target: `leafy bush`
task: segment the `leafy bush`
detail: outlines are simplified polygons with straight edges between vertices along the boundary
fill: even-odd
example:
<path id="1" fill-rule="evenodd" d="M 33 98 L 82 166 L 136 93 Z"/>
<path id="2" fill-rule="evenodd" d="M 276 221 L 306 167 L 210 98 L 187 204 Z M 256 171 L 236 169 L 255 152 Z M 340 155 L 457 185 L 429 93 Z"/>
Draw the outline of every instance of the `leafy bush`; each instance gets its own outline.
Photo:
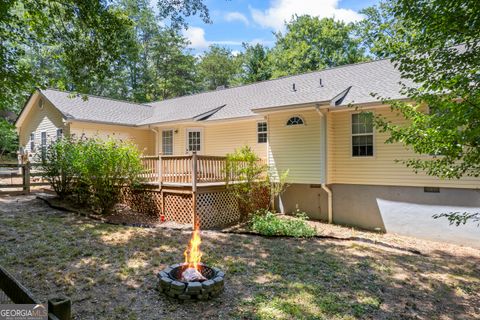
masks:
<path id="1" fill-rule="evenodd" d="M 131 187 L 140 182 L 140 174 L 143 170 L 140 158 L 140 153 L 135 145 L 129 142 L 123 142 L 112 139 L 107 140 L 93 139 L 75 139 L 68 137 L 54 142 L 47 149 L 43 166 L 43 176 L 51 185 L 61 198 L 71 194 L 78 203 L 90 205 L 94 210 L 104 213 L 110 211 L 120 198 L 122 187 Z"/>
<path id="2" fill-rule="evenodd" d="M 245 146 L 231 154 L 227 154 L 226 176 L 227 178 L 226 184 L 228 190 L 234 194 L 238 199 L 242 214 L 242 220 L 247 220 L 251 214 L 261 209 L 265 210 L 269 208 L 274 197 L 279 195 L 285 189 L 285 179 L 289 172 L 283 173 L 279 180 L 272 179 L 271 175 L 268 170 L 268 166 L 252 151 L 250 147 Z"/>
<path id="3" fill-rule="evenodd" d="M 303 238 L 316 236 L 316 230 L 309 225 L 306 221 L 308 219 L 305 213 L 299 212 L 292 218 L 283 218 L 269 211 L 258 211 L 252 218 L 250 224 L 251 229 L 263 235 L 270 236 L 280 235 L 281 236 L 290 236 Z"/>
<path id="4" fill-rule="evenodd" d="M 83 192 L 87 189 L 89 198 L 88 202 L 92 205 L 95 210 L 105 213 L 111 210 L 118 201 L 121 194 L 121 188 L 135 185 L 140 182 L 139 174 L 144 170 L 140 158 L 140 153 L 136 146 L 129 142 L 122 142 L 112 139 L 107 140 L 93 139 L 86 139 L 79 144 L 80 148 L 80 155 L 76 165 L 76 169 L 79 175 L 79 184 Z"/>
<path id="5" fill-rule="evenodd" d="M 71 138 L 62 138 L 53 143 L 47 148 L 42 160 L 42 177 L 49 182 L 53 189 L 61 199 L 73 193 L 75 185 L 75 177 L 79 175 L 75 169 L 75 165 L 78 159 L 79 153 L 79 149 L 75 143 Z"/>
<path id="6" fill-rule="evenodd" d="M 0 119 L 0 160 L 4 156 L 17 150 L 18 148 L 18 136 L 15 131 L 15 127 L 6 120 L 4 119 Z"/>

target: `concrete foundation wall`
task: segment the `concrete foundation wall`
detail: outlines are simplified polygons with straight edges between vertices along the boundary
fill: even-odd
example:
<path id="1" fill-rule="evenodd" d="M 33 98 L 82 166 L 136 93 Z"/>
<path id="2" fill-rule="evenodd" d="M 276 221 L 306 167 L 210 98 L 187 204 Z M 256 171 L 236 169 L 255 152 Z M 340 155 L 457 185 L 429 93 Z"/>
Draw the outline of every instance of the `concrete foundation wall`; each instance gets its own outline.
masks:
<path id="1" fill-rule="evenodd" d="M 291 184 L 279 198 L 277 202 L 277 210 L 283 213 L 291 213 L 297 210 L 303 211 L 307 213 L 312 220 L 328 220 L 327 207 L 327 194 L 319 185 L 299 184 Z"/>
<path id="2" fill-rule="evenodd" d="M 434 214 L 454 212 L 480 212 L 480 189 L 464 189 L 440 188 L 438 193 L 425 192 L 424 188 L 413 187 L 351 185 L 335 184 L 331 186 L 333 193 L 333 214 L 335 223 L 356 226 L 367 229 L 374 229 L 436 241 L 441 241 L 476 247 L 480 247 L 480 228 L 474 223 L 458 226 L 449 225 L 447 218 L 433 219 Z"/>
<path id="3" fill-rule="evenodd" d="M 394 233 L 437 241 L 441 241 L 476 247 L 480 247 L 480 227 L 473 223 L 459 226 L 451 226 L 446 218 L 434 219 L 432 215 L 451 212 L 480 212 L 480 189 L 466 189 L 440 188 L 438 193 L 425 192 L 423 187 L 379 186 L 343 184 L 330 185 L 333 195 L 333 218 L 335 224 L 354 226 L 366 229 Z M 327 220 L 327 194 L 317 185 L 295 184 L 288 187 L 278 200 L 278 208 L 281 212 L 290 213 L 297 209 L 307 212 L 312 220 Z"/>

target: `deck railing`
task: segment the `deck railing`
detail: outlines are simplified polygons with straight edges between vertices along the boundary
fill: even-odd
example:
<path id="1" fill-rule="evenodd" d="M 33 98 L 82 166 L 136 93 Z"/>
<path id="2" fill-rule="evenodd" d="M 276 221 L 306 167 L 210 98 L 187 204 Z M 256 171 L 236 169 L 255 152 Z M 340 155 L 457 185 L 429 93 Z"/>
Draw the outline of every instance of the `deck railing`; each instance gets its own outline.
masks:
<path id="1" fill-rule="evenodd" d="M 142 160 L 145 170 L 143 177 L 147 182 L 151 182 L 179 184 L 190 184 L 194 185 L 198 183 L 218 183 L 225 182 L 226 178 L 226 174 L 227 158 L 222 156 L 213 156 L 192 154 L 194 155 L 171 155 L 149 156 L 143 156 Z"/>

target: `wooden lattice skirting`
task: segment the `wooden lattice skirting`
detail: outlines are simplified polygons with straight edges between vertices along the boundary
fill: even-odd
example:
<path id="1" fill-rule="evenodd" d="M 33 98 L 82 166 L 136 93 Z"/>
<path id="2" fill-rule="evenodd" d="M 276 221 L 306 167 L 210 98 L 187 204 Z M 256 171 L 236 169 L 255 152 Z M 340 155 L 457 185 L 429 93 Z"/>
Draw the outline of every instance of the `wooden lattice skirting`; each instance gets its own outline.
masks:
<path id="1" fill-rule="evenodd" d="M 231 193 L 226 190 L 215 190 L 217 191 L 199 192 L 197 196 L 197 212 L 199 224 L 202 229 L 211 229 L 223 227 L 234 224 L 240 220 L 240 212 L 237 198 Z"/>
<path id="2" fill-rule="evenodd" d="M 126 188 L 122 190 L 122 201 L 131 207 L 135 211 L 160 217 L 163 214 L 165 221 L 171 221 L 182 224 L 194 224 L 194 209 L 193 200 L 194 198 L 192 193 L 179 192 L 175 190 L 166 190 L 150 189 L 132 190 Z M 196 195 L 196 206 L 197 220 L 201 229 L 214 229 L 232 225 L 240 220 L 240 211 L 237 198 L 224 188 L 217 188 L 213 189 L 200 189 Z"/>

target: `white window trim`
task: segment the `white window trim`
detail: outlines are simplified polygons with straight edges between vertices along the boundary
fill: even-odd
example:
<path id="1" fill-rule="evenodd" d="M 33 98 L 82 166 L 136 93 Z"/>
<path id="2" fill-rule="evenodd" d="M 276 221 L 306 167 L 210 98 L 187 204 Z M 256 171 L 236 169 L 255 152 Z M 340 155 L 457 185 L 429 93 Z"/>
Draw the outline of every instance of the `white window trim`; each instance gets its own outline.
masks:
<path id="1" fill-rule="evenodd" d="M 49 145 L 48 144 L 48 136 L 47 131 L 41 131 L 40 134 L 40 146 L 43 147 L 44 145 L 42 143 L 42 136 L 45 132 L 45 146 Z"/>
<path id="2" fill-rule="evenodd" d="M 204 145 L 204 128 L 200 127 L 189 127 L 185 129 L 185 151 L 188 155 L 189 154 L 193 152 L 188 150 L 189 144 L 188 133 L 191 132 L 200 132 L 200 151 L 197 151 L 197 154 L 203 154 L 205 146 Z"/>
<path id="3" fill-rule="evenodd" d="M 305 119 L 306 118 L 299 114 L 294 114 L 294 115 L 287 116 L 289 117 L 284 121 L 284 126 L 289 128 L 292 127 L 297 127 L 306 126 L 307 124 Z M 303 124 L 289 125 L 288 126 L 288 121 L 292 118 L 293 118 L 296 117 L 300 118 L 303 122 Z"/>
<path id="4" fill-rule="evenodd" d="M 164 155 L 163 150 L 163 132 L 166 131 L 172 131 L 172 155 L 175 155 L 175 129 L 173 128 L 163 128 L 165 129 L 161 129 L 159 133 L 160 137 L 160 150 L 162 154 L 163 155 Z"/>
<path id="5" fill-rule="evenodd" d="M 260 120 L 256 122 L 256 136 L 257 144 L 264 144 L 268 143 L 269 139 L 269 126 L 267 121 L 265 120 Z M 258 124 L 260 123 L 265 123 L 267 127 L 267 130 L 264 132 L 259 132 L 258 128 Z M 259 142 L 259 133 L 266 133 L 267 139 L 267 141 L 263 142 Z"/>
<path id="6" fill-rule="evenodd" d="M 362 112 L 362 111 L 358 112 L 351 112 L 349 115 L 350 121 L 349 119 L 350 127 L 350 139 L 349 137 L 350 143 L 349 149 L 350 154 L 350 158 L 355 159 L 375 159 L 376 157 L 376 132 L 375 127 L 373 127 L 372 134 L 353 134 L 353 115 L 362 113 Z M 353 137 L 356 136 L 361 136 L 364 135 L 372 135 L 373 145 L 373 154 L 370 156 L 353 156 Z M 375 114 L 373 110 L 364 110 L 363 112 L 369 112 L 370 114 L 371 112 L 374 117 Z"/>

